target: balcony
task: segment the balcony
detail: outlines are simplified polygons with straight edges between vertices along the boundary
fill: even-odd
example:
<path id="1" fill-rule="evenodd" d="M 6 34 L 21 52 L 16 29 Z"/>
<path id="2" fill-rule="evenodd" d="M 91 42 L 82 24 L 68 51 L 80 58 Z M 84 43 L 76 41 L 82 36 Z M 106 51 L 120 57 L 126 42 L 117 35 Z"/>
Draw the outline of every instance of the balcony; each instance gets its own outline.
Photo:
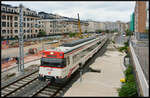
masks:
<path id="1" fill-rule="evenodd" d="M 10 11 L 6 11 L 2 10 L 1 13 L 6 13 L 11 14 L 15 14 L 19 15 L 19 13 Z"/>

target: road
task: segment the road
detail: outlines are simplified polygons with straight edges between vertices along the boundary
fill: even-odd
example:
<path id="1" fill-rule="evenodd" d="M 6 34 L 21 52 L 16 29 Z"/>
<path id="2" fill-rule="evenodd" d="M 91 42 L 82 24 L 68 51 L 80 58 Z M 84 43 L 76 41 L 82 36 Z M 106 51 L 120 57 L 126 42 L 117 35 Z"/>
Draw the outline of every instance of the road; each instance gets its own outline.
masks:
<path id="1" fill-rule="evenodd" d="M 122 34 L 119 34 L 119 35 L 115 37 L 115 43 L 119 45 L 124 45 L 124 42 L 128 42 L 127 41 L 129 37 L 125 36 L 122 36 Z"/>

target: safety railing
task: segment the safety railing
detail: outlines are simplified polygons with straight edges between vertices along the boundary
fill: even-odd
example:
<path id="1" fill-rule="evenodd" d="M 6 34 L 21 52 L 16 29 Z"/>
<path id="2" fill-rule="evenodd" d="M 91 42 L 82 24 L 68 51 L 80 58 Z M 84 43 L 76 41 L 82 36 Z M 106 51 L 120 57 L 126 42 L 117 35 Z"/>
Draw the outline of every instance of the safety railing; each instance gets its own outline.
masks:
<path id="1" fill-rule="evenodd" d="M 147 81 L 143 71 L 140 64 L 137 56 L 133 47 L 135 45 L 137 45 L 131 41 L 130 40 L 130 45 L 129 43 L 131 54 L 133 59 L 134 65 L 134 67 L 137 73 L 136 74 L 136 75 L 138 79 L 138 83 L 140 90 L 141 95 L 145 97 L 148 97 L 149 95 L 149 86 L 148 81 Z"/>

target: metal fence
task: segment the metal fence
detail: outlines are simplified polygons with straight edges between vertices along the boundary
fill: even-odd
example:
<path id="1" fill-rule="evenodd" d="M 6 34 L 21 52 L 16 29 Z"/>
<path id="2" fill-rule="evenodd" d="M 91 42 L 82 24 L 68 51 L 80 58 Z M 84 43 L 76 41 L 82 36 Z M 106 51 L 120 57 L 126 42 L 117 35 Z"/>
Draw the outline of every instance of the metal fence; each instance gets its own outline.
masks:
<path id="1" fill-rule="evenodd" d="M 131 40 L 130 43 L 130 48 L 132 56 L 132 57 L 134 64 L 135 69 L 137 78 L 138 78 L 138 82 L 140 89 L 141 92 L 143 96 L 149 96 L 149 84 L 148 86 L 149 80 L 149 60 L 148 53 L 149 55 L 148 47 L 145 46 L 147 45 L 139 45 L 138 43 Z"/>

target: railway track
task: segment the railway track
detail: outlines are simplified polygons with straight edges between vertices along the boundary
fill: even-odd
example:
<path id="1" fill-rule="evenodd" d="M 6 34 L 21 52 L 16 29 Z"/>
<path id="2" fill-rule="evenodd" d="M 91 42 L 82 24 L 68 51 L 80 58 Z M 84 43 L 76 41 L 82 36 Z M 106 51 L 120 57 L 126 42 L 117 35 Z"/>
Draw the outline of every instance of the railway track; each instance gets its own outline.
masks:
<path id="1" fill-rule="evenodd" d="M 25 75 L 25 76 L 18 79 L 16 79 L 16 80 L 1 87 L 1 97 L 5 97 L 10 96 L 14 94 L 22 88 L 28 85 L 37 79 L 38 71 L 38 70 L 35 71 L 27 75 Z"/>
<path id="2" fill-rule="evenodd" d="M 62 96 L 68 87 L 68 85 L 70 85 L 80 77 L 79 72 L 79 70 L 74 73 L 66 83 L 62 85 L 63 84 L 56 84 L 52 82 L 48 81 L 50 82 L 45 81 L 47 82 L 42 82 L 37 79 L 38 70 L 28 75 L 13 82 L 8 84 L 8 85 L 1 87 L 1 92 L 2 92 L 1 96 L 3 97 L 10 96 L 17 97 L 15 96 L 19 97 L 17 96 L 24 97 L 55 97 Z M 96 58 L 99 53 L 100 53 L 101 56 L 106 50 L 106 49 L 102 47 L 98 52 L 98 54 L 97 53 L 92 57 L 94 58 L 90 59 L 87 63 L 85 63 L 83 70 L 84 68 L 83 74 L 88 71 L 89 71 L 88 69 L 90 65 Z M 102 46 L 108 47 L 105 44 Z M 109 41 L 105 42 L 108 43 L 108 42 Z"/>

